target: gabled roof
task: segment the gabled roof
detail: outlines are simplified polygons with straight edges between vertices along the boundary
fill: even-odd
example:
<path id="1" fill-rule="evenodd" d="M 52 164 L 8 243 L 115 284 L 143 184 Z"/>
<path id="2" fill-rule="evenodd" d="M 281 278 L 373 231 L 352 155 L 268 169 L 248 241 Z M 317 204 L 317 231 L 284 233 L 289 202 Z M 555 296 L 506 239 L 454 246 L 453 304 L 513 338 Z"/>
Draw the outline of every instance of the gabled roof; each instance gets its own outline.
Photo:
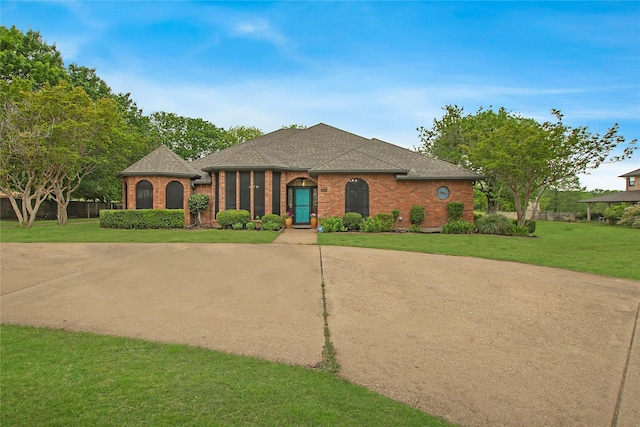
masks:
<path id="1" fill-rule="evenodd" d="M 157 149 L 152 152 L 120 173 L 119 176 L 144 176 L 142 175 L 199 178 L 205 173 L 194 168 L 191 164 L 180 157 L 165 145 L 160 145 Z"/>
<path id="2" fill-rule="evenodd" d="M 640 176 L 640 168 L 635 170 L 624 174 L 619 176 L 620 177 L 621 177 Z"/>
<path id="3" fill-rule="evenodd" d="M 304 170 L 311 174 L 326 173 L 395 173 L 398 179 L 452 179 L 473 180 L 482 179 L 480 175 L 449 163 L 429 158 L 421 154 L 377 139 L 368 139 L 321 123 L 306 129 L 281 129 L 220 151 L 194 161 L 192 165 L 205 171 L 249 169 Z"/>

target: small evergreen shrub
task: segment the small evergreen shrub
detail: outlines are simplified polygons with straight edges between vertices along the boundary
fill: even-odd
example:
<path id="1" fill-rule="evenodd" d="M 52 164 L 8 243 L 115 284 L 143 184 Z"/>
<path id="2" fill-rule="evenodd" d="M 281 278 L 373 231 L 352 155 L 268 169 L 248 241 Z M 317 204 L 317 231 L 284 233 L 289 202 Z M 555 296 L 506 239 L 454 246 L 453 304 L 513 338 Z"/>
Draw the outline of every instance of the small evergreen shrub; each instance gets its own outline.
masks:
<path id="1" fill-rule="evenodd" d="M 362 227 L 362 231 L 368 233 L 372 233 L 379 232 L 380 230 L 379 223 L 373 218 L 369 216 L 365 219 Z"/>
<path id="2" fill-rule="evenodd" d="M 640 228 L 640 205 L 633 206 L 629 206 L 625 208 L 618 223 L 620 225 L 633 228 Z"/>
<path id="3" fill-rule="evenodd" d="M 511 224 L 508 235 L 509 234 L 513 236 L 517 236 L 522 237 L 530 235 L 528 227 L 524 226 L 520 226 L 516 224 Z"/>
<path id="4" fill-rule="evenodd" d="M 531 219 L 531 220 L 526 221 L 525 225 L 527 228 L 530 235 L 532 235 L 535 233 L 537 225 L 535 220 Z"/>
<path id="5" fill-rule="evenodd" d="M 323 232 L 342 232 L 347 230 L 343 223 L 343 219 L 339 217 L 330 217 L 322 219 Z"/>
<path id="6" fill-rule="evenodd" d="M 616 224 L 622 217 L 623 213 L 625 209 L 625 205 L 615 205 L 617 206 L 612 206 L 604 210 L 603 217 L 612 225 Z"/>
<path id="7" fill-rule="evenodd" d="M 140 209 L 136 210 L 100 210 L 100 226 L 106 228 L 131 229 L 156 229 L 183 228 L 185 221 L 185 213 L 183 209 Z"/>
<path id="8" fill-rule="evenodd" d="M 511 223 L 509 219 L 505 216 L 500 214 L 491 214 L 479 217 L 475 222 L 475 227 L 477 232 L 481 234 L 488 234 L 505 235 L 509 233 L 511 227 Z"/>
<path id="9" fill-rule="evenodd" d="M 396 209 L 393 209 L 391 212 L 392 217 L 393 215 L 394 221 L 394 222 L 397 221 L 400 216 L 400 210 Z"/>
<path id="10" fill-rule="evenodd" d="M 463 202 L 451 202 L 447 204 L 447 209 L 449 220 L 453 221 L 457 221 L 462 219 L 464 212 L 464 206 L 465 206 Z"/>
<path id="11" fill-rule="evenodd" d="M 204 194 L 194 194 L 189 197 L 188 202 L 188 206 L 191 213 L 197 215 L 197 224 L 201 226 L 201 212 L 207 209 L 210 199 L 208 195 Z"/>
<path id="12" fill-rule="evenodd" d="M 416 205 L 411 208 L 410 213 L 410 224 L 419 226 L 424 222 L 425 216 L 425 207 Z"/>
<path id="13" fill-rule="evenodd" d="M 250 222 L 245 225 L 245 226 L 247 230 L 255 230 L 256 228 L 256 223 L 254 222 Z"/>
<path id="14" fill-rule="evenodd" d="M 283 226 L 283 221 L 280 215 L 274 214 L 267 214 L 262 217 L 261 229 L 267 231 L 279 231 Z"/>
<path id="15" fill-rule="evenodd" d="M 232 210 L 234 209 L 217 212 L 216 219 L 219 225 L 223 228 L 232 228 L 235 223 L 241 223 L 243 226 L 249 222 L 250 222 L 250 213 L 246 210 Z"/>
<path id="16" fill-rule="evenodd" d="M 244 225 L 240 222 L 235 222 L 237 223 L 232 224 L 232 229 L 235 230 L 239 230 L 243 229 Z"/>
<path id="17" fill-rule="evenodd" d="M 356 212 L 348 212 L 344 214 L 342 219 L 344 227 L 349 231 L 361 231 L 363 224 L 363 218 L 361 214 Z"/>
<path id="18" fill-rule="evenodd" d="M 446 223 L 442 228 L 441 232 L 444 234 L 467 234 L 470 232 L 470 228 L 469 224 L 466 220 L 460 219 L 458 220 L 451 220 Z"/>
<path id="19" fill-rule="evenodd" d="M 409 231 L 415 233 L 421 233 L 422 231 L 422 230 L 420 226 L 421 225 L 417 225 L 413 224 L 409 227 Z"/>
<path id="20" fill-rule="evenodd" d="M 394 227 L 395 220 L 393 214 L 378 213 L 374 215 L 374 220 L 375 220 L 380 232 L 389 232 L 393 231 Z"/>

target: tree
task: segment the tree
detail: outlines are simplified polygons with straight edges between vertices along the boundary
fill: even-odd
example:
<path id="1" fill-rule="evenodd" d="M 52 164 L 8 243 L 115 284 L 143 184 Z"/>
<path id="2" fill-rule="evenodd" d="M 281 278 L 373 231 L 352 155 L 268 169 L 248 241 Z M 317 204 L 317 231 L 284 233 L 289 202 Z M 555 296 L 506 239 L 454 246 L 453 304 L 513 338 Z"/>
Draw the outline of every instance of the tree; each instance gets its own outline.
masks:
<path id="1" fill-rule="evenodd" d="M 225 143 L 230 146 L 242 143 L 249 140 L 263 135 L 262 131 L 256 127 L 232 126 L 225 132 L 224 137 Z"/>
<path id="2" fill-rule="evenodd" d="M 197 118 L 197 119 L 180 116 L 173 113 L 159 112 L 155 112 L 150 115 L 151 126 L 157 134 L 161 143 L 168 146 L 177 154 L 186 160 L 194 160 L 200 158 L 224 148 L 228 146 L 224 137 L 224 130 L 203 119 Z"/>
<path id="3" fill-rule="evenodd" d="M 18 212 L 16 202 L 11 202 L 21 225 L 31 226 L 40 204 L 47 196 L 51 196 L 58 205 L 58 223 L 65 224 L 67 217 L 66 209 L 72 194 L 86 176 L 90 174 L 103 164 L 110 162 L 112 155 L 120 141 L 123 121 L 115 101 L 106 97 L 93 102 L 82 88 L 63 82 L 51 88 L 48 84 L 38 91 L 25 90 L 17 97 L 3 99 L 2 132 L 2 144 L 0 150 L 2 157 L 2 173 L 0 177 L 0 189 L 11 199 L 13 193 L 22 193 L 22 212 Z"/>
<path id="4" fill-rule="evenodd" d="M 283 125 L 281 129 L 305 129 L 309 128 L 305 125 L 297 124 L 291 124 L 289 125 Z"/>
<path id="5" fill-rule="evenodd" d="M 24 33 L 14 26 L 9 28 L 0 25 L 0 79 L 10 84 L 17 78 L 28 80 L 34 89 L 40 88 L 46 84 L 55 85 L 60 81 L 66 79 L 66 75 L 61 54 L 57 50 L 56 46 L 47 44 L 43 39 L 39 31 L 30 30 Z"/>
<path id="6" fill-rule="evenodd" d="M 553 186 L 571 187 L 577 183 L 576 176 L 596 168 L 605 161 L 617 161 L 630 157 L 635 149 L 636 139 L 627 143 L 624 137 L 617 134 L 618 128 L 616 123 L 603 135 L 591 134 L 586 127 L 573 128 L 563 124 L 561 111 L 552 110 L 552 114 L 556 117 L 556 121 L 543 123 L 509 112 L 502 107 L 498 111 L 480 109 L 475 115 L 462 116 L 462 109 L 459 110 L 460 120 L 456 122 L 456 128 L 459 132 L 459 143 L 454 145 L 460 150 L 462 160 L 473 165 L 473 169 L 494 179 L 508 190 L 513 197 L 518 219 L 518 225 L 524 226 L 527 206 L 532 201 L 537 205 L 544 191 Z M 446 125 L 425 135 L 430 136 L 436 134 L 449 135 Z M 437 137 L 432 140 L 428 138 L 425 151 L 433 150 L 433 146 L 440 144 Z M 609 157 L 612 150 L 617 147 L 622 148 L 622 153 L 618 156 Z M 447 111 L 453 111 L 448 107 Z"/>

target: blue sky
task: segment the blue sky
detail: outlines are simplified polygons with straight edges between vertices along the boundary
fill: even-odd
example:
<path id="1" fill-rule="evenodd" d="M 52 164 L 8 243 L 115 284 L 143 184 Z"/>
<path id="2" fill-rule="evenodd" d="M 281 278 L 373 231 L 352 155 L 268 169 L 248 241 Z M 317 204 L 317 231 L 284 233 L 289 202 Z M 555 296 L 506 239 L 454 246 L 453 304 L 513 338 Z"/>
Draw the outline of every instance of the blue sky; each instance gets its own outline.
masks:
<path id="1" fill-rule="evenodd" d="M 360 1 L 338 2 L 312 1 L 259 2 L 157 1 L 1 1 L 1 25 L 38 30 L 49 44 L 55 42 L 65 61 L 94 68 L 115 92 L 128 92 L 146 114 L 163 110 L 190 117 L 199 117 L 225 128 L 236 125 L 257 126 L 266 133 L 292 123 L 310 125 L 323 122 L 366 137 L 376 137 L 411 149 L 420 144 L 416 127 L 430 125 L 448 103 L 463 106 L 468 113 L 482 107 L 502 107 L 542 121 L 551 119 L 550 108 L 561 108 L 567 124 L 588 127 L 593 132 L 603 133 L 615 122 L 628 140 L 640 137 L 640 2 L 376 2 Z M 580 182 L 588 188 L 624 189 L 624 180 L 616 176 L 640 168 L 640 153 L 620 164 L 606 164 Z"/>

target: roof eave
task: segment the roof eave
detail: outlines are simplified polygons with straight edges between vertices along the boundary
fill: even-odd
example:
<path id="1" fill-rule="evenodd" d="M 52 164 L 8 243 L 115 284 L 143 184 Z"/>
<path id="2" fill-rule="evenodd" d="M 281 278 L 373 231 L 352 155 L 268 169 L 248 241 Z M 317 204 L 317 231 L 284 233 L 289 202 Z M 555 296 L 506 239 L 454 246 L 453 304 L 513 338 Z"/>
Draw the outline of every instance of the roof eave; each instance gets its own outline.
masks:
<path id="1" fill-rule="evenodd" d="M 476 176 L 448 176 L 444 175 L 436 176 L 411 175 L 410 175 L 397 175 L 396 178 L 398 180 L 455 180 L 470 181 L 468 180 L 475 181 L 485 179 L 485 177 L 480 175 Z"/>

